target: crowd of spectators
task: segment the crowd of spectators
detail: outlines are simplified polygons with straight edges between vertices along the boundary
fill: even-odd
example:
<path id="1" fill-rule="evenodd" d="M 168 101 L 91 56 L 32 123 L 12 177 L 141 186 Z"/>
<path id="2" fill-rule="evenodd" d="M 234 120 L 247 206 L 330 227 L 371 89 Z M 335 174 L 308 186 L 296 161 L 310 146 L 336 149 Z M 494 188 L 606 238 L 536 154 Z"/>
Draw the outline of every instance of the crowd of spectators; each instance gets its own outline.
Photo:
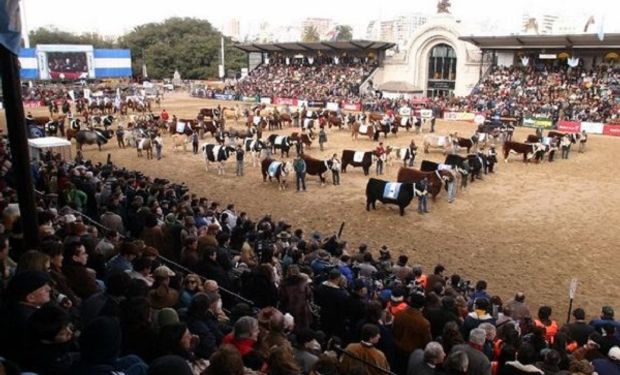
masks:
<path id="1" fill-rule="evenodd" d="M 338 63 L 314 61 L 312 65 L 306 61 L 288 62 L 272 62 L 260 66 L 252 71 L 250 75 L 238 82 L 236 89 L 240 95 L 253 97 L 257 96 L 296 98 L 300 100 L 317 101 L 332 101 L 339 102 L 343 100 L 356 101 L 361 97 L 359 87 L 375 67 L 371 64 L 366 62 L 352 61 L 348 62 L 342 61 Z"/>
<path id="2" fill-rule="evenodd" d="M 94 164 L 78 156 L 75 161 L 65 161 L 49 153 L 31 167 L 38 196 L 37 209 L 40 243 L 35 249 L 26 248 L 10 164 L 6 165 L 8 146 L 5 139 L 0 145 L 2 233 L 0 237 L 0 364 L 9 375 L 20 369 L 40 374 L 317 374 L 431 374 L 492 375 L 552 374 L 617 375 L 620 368 L 619 324 L 610 305 L 603 307 L 600 318 L 588 322 L 582 308 L 575 309 L 572 323 L 560 326 L 547 305 L 531 312 L 521 292 L 505 304 L 499 296 L 490 294 L 484 280 L 471 285 L 457 274 L 449 275 L 441 264 L 429 274 L 404 255 L 393 257 L 387 245 L 375 252 L 363 243 L 354 249 L 335 235 L 324 236 L 317 232 L 308 233 L 268 214 L 254 219 L 231 204 L 225 206 L 190 193 L 187 187 L 108 164 Z M 100 225 L 88 220 L 95 217 Z"/>
<path id="3" fill-rule="evenodd" d="M 615 123 L 620 123 L 620 104 L 615 100 L 620 94 L 620 69 L 602 64 L 587 70 L 581 66 L 573 68 L 565 65 L 534 64 L 528 67 L 515 66 L 507 67 L 495 67 L 468 97 L 460 98 L 452 98 L 446 105 L 454 110 L 472 112 L 489 110 L 494 111 L 503 116 L 517 118 L 539 116 L 552 118 L 556 121 L 563 120 Z"/>

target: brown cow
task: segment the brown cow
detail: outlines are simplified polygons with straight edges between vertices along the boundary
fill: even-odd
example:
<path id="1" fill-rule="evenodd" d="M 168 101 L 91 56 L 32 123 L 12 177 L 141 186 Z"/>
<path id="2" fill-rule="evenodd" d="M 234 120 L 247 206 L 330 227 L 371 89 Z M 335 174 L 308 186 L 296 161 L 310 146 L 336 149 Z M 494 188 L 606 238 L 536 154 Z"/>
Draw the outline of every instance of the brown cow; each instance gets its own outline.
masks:
<path id="1" fill-rule="evenodd" d="M 415 183 L 420 181 L 427 177 L 428 181 L 428 190 L 434 202 L 444 183 L 452 180 L 454 177 L 450 172 L 446 170 L 429 172 L 425 172 L 411 168 L 401 167 L 398 172 L 397 177 L 397 182 L 411 183 Z"/>
<path id="2" fill-rule="evenodd" d="M 362 125 L 358 122 L 354 122 L 351 128 L 352 130 L 352 138 L 357 139 L 359 134 L 363 135 L 367 135 L 371 140 L 374 138 L 374 126 L 372 125 Z M 366 127 L 363 130 L 362 127 Z M 366 131 L 364 132 L 360 131 L 362 130 Z"/>
<path id="3" fill-rule="evenodd" d="M 369 175 L 369 170 L 372 165 L 373 161 L 374 151 L 370 151 L 362 152 L 364 151 L 343 150 L 342 155 L 342 172 L 346 174 L 346 168 L 349 164 L 354 167 L 362 167 L 364 171 L 364 175 Z M 354 161 L 354 157 L 357 152 L 361 153 L 361 161 Z"/>
<path id="4" fill-rule="evenodd" d="M 517 153 L 523 154 L 523 161 L 527 163 L 535 153 L 537 148 L 538 143 L 523 143 L 510 141 L 506 141 L 503 146 L 504 157 L 504 161 L 507 162 L 511 151 Z"/>
<path id="5" fill-rule="evenodd" d="M 312 144 L 312 137 L 305 133 L 293 132 L 290 137 L 293 141 L 298 142 L 302 142 L 306 147 L 310 148 Z"/>

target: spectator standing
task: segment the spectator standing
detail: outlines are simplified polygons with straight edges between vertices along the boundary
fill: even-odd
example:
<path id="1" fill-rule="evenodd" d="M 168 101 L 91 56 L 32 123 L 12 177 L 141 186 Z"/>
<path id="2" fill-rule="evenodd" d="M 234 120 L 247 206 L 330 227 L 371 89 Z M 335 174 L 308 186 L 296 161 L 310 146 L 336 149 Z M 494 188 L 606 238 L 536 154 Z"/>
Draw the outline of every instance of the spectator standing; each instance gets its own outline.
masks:
<path id="1" fill-rule="evenodd" d="M 344 353 L 341 359 L 341 369 L 343 373 L 350 374 L 359 371 L 364 374 L 371 375 L 383 375 L 385 372 L 378 369 L 391 370 L 384 353 L 374 347 L 379 341 L 381 337 L 379 327 L 373 324 L 367 324 L 362 327 L 361 340 L 359 343 L 354 343 L 350 344 L 345 348 Z"/>
<path id="2" fill-rule="evenodd" d="M 194 155 L 198 154 L 199 142 L 199 138 L 198 134 L 195 129 L 192 133 L 191 138 L 193 153 Z"/>
<path id="3" fill-rule="evenodd" d="M 395 372 L 404 374 L 409 357 L 414 350 L 424 348 L 431 340 L 431 336 L 430 323 L 423 317 L 422 310 L 425 304 L 425 298 L 423 294 L 417 293 L 412 293 L 409 298 L 409 306 L 394 317 L 393 330 L 396 347 L 396 363 L 397 367 Z"/>

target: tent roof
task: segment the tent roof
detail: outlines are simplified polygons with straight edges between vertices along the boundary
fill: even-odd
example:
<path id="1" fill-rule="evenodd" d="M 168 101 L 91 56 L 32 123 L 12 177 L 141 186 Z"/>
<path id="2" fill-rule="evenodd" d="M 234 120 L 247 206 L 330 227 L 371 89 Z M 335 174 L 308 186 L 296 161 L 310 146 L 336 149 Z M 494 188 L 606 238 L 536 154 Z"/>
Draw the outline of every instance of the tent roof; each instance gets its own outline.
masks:
<path id="1" fill-rule="evenodd" d="M 239 49 L 247 53 L 255 52 L 260 53 L 289 52 L 296 52 L 300 53 L 307 52 L 349 51 L 376 50 L 388 50 L 396 45 L 393 43 L 379 41 L 359 40 L 352 40 L 350 41 L 326 41 L 306 43 L 302 42 L 266 43 L 256 43 L 235 45 L 235 48 Z"/>
<path id="2" fill-rule="evenodd" d="M 473 44 L 484 50 L 502 50 L 543 49 L 597 49 L 620 48 L 620 33 L 604 34 L 604 38 L 601 42 L 597 34 L 574 34 L 552 35 L 518 35 L 496 36 L 462 36 L 459 39 Z"/>
<path id="3" fill-rule="evenodd" d="M 409 83 L 402 81 L 389 81 L 379 85 L 379 89 L 383 91 L 396 92 L 419 92 L 424 91 Z"/>
<path id="4" fill-rule="evenodd" d="M 28 139 L 29 146 L 37 148 L 47 148 L 56 147 L 71 146 L 71 142 L 65 139 L 57 137 L 45 137 L 41 138 Z"/>

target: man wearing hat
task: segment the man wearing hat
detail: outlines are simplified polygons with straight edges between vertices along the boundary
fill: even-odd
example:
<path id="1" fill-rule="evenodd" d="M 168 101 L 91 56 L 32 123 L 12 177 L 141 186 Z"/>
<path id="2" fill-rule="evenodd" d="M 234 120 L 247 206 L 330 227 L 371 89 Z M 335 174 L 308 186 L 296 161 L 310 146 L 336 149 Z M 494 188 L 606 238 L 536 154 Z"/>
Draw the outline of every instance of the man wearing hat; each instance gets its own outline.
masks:
<path id="1" fill-rule="evenodd" d="M 607 354 L 608 358 L 602 359 L 596 359 L 592 361 L 592 364 L 596 373 L 600 375 L 616 375 L 620 374 L 620 347 L 614 346 L 609 350 Z"/>
<path id="2" fill-rule="evenodd" d="M 19 362 L 25 351 L 25 337 L 24 332 L 27 332 L 28 321 L 32 314 L 42 306 L 50 301 L 50 279 L 48 274 L 44 272 L 28 270 L 19 273 L 12 278 L 7 287 L 6 294 L 6 308 L 0 321 L 0 352 L 4 354 L 8 359 Z"/>
<path id="3" fill-rule="evenodd" d="M 150 291 L 148 297 L 151 303 L 151 306 L 155 309 L 160 309 L 168 307 L 173 307 L 177 304 L 179 297 L 179 292 L 169 286 L 170 282 L 170 278 L 175 276 L 175 273 L 168 267 L 163 265 L 156 268 L 153 273 L 153 276 L 155 280 L 154 284 L 155 288 Z"/>

